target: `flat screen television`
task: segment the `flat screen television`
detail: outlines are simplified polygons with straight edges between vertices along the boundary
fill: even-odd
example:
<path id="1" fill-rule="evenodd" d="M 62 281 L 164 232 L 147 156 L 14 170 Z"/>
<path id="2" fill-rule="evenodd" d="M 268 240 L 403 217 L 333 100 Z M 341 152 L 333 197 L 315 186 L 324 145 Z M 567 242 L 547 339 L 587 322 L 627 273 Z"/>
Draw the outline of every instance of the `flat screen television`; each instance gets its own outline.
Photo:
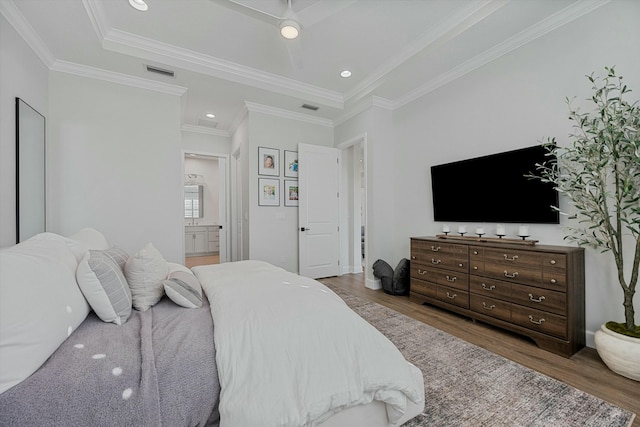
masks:
<path id="1" fill-rule="evenodd" d="M 466 222 L 559 224 L 559 213 L 550 206 L 558 206 L 558 193 L 552 184 L 544 183 L 537 179 L 532 179 L 524 176 L 536 172 L 536 164 L 551 160 L 545 147 L 540 145 L 516 150 L 432 166 L 431 176 L 434 221 Z"/>

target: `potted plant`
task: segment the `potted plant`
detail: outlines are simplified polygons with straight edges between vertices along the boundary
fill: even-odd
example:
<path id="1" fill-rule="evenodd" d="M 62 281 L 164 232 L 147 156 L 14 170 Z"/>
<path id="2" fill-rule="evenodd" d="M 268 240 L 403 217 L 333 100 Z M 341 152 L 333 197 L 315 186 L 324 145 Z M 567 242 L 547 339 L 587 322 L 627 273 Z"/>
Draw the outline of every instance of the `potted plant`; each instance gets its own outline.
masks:
<path id="1" fill-rule="evenodd" d="M 636 325 L 633 301 L 640 270 L 640 107 L 637 101 L 630 103 L 624 98 L 632 91 L 623 83 L 623 77 L 616 75 L 614 67 L 605 67 L 606 75 L 602 77 L 586 76 L 592 85 L 593 93 L 589 100 L 595 108 L 591 113 L 583 113 L 577 108 L 572 108 L 572 101 L 567 99 L 570 120 L 574 122 L 570 146 L 564 147 L 557 146 L 555 138 L 549 138 L 545 144 L 552 160 L 551 153 L 556 159 L 537 165 L 537 179 L 554 184 L 558 192 L 565 196 L 574 210 L 569 216 L 572 221 L 564 238 L 585 246 L 589 246 L 612 254 L 616 265 L 618 282 L 622 290 L 625 319 L 622 323 L 609 321 L 595 335 L 596 349 L 606 365 L 615 372 L 633 379 L 640 381 L 640 326 Z"/>

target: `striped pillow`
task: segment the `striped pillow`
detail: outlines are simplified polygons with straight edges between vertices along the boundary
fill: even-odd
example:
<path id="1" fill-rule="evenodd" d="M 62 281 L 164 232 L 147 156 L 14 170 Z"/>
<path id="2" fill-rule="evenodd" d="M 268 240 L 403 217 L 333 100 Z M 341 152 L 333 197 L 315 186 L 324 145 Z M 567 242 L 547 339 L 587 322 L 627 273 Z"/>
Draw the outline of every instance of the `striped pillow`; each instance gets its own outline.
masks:
<path id="1" fill-rule="evenodd" d="M 132 295 L 128 284 L 123 272 L 123 268 L 128 258 L 127 252 L 119 248 L 115 247 L 105 250 L 89 250 L 78 266 L 76 273 L 77 282 L 85 298 L 98 317 L 105 322 L 112 322 L 118 325 L 124 324 L 130 316 L 132 308 Z"/>
<path id="2" fill-rule="evenodd" d="M 183 307 L 190 308 L 200 308 L 202 305 L 202 289 L 199 280 L 192 273 L 183 271 L 175 271 L 169 275 L 168 279 L 163 282 L 164 290 L 167 296 L 175 303 Z"/>

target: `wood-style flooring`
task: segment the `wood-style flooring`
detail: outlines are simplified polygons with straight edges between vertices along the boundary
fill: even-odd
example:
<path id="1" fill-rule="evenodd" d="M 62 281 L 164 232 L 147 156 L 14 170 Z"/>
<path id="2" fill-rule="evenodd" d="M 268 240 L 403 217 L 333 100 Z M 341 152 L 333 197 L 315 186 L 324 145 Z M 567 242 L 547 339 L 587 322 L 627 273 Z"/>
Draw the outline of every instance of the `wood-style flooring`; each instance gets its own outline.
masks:
<path id="1" fill-rule="evenodd" d="M 191 268 L 195 266 L 213 264 L 219 264 L 219 255 L 211 255 L 209 256 L 191 256 L 185 258 L 185 267 Z"/>
<path id="2" fill-rule="evenodd" d="M 474 322 L 467 318 L 429 305 L 420 305 L 410 302 L 408 297 L 387 295 L 381 290 L 372 290 L 365 287 L 363 273 L 322 279 L 319 281 L 336 285 L 355 295 L 385 306 L 521 364 L 635 413 L 636 417 L 632 426 L 640 427 L 640 383 L 621 376 L 609 370 L 600 359 L 595 349 L 586 347 L 569 359 L 554 354 L 538 348 L 534 342 L 529 339 L 480 322 Z"/>

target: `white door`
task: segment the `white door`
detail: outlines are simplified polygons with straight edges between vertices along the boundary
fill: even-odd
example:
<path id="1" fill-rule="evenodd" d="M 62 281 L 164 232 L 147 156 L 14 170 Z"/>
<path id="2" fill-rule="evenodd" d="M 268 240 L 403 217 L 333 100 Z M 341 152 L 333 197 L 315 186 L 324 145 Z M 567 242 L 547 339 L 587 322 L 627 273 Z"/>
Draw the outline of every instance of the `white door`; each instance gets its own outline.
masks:
<path id="1" fill-rule="evenodd" d="M 335 276 L 339 275 L 339 204 L 340 150 L 334 148 L 304 144 L 298 144 L 299 178 L 299 274 L 307 277 L 318 278 Z"/>

